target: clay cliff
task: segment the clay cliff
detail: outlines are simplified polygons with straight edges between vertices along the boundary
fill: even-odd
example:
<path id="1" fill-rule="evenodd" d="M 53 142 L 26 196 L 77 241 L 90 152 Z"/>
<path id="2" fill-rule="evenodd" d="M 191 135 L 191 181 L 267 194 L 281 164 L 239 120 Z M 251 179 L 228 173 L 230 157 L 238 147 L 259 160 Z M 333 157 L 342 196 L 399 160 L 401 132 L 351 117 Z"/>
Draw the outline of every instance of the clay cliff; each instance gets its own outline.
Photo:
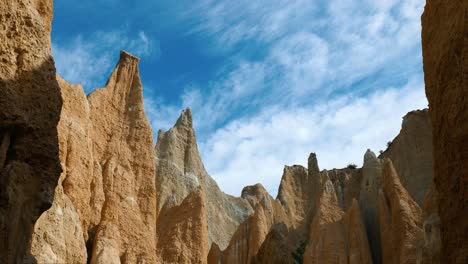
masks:
<path id="1" fill-rule="evenodd" d="M 158 217 L 157 226 L 157 253 L 163 263 L 207 263 L 208 251 L 208 233 L 207 218 L 205 204 L 205 195 L 201 188 L 197 188 L 186 197 L 180 205 L 175 205 L 174 201 L 168 201 L 162 208 Z"/>
<path id="2" fill-rule="evenodd" d="M 463 0 L 453 0 L 449 1 L 437 0 L 428 0 L 422 17 L 422 42 L 424 75 L 432 127 L 433 140 L 434 178 L 435 188 L 439 195 L 440 232 L 441 236 L 441 263 L 466 263 L 468 259 L 468 220 L 468 212 L 467 208 L 468 202 L 468 91 L 468 43 L 467 39 L 468 29 L 468 2 Z"/>
<path id="3" fill-rule="evenodd" d="M 408 191 L 412 198 L 417 202 L 421 208 L 424 203 L 425 195 L 433 178 L 433 160 L 432 155 L 433 151 L 432 144 L 432 128 L 428 109 L 411 111 L 403 117 L 402 127 L 400 132 L 396 138 L 391 142 L 386 150 L 378 157 L 382 159 L 387 158 L 391 159 L 403 185 Z"/>
<path id="4" fill-rule="evenodd" d="M 56 74 L 50 48 L 52 0 L 0 0 L 0 92 L 0 263 L 301 263 L 466 263 L 468 256 L 466 244 L 467 223 L 468 103 L 466 87 L 468 4 L 464 1 L 428 0 L 422 20 L 424 69 L 429 109 L 413 111 L 404 116 L 401 131 L 378 158 L 370 149 L 364 155 L 363 167 L 325 170 L 320 171 L 316 154 L 310 154 L 307 168 L 299 165 L 285 166 L 276 199 L 259 184 L 245 187 L 238 198 L 223 193 L 204 168 L 197 145 L 191 111 L 186 108 L 170 131 L 159 131 L 154 149 L 153 134 L 143 107 L 143 89 L 139 74 L 139 59 L 124 51 L 105 86 L 86 96 L 81 85 L 72 85 Z"/>
<path id="5" fill-rule="evenodd" d="M 139 59 L 123 51 L 120 59 L 105 88 L 98 89 L 86 97 L 81 86 L 71 85 L 57 76 L 64 104 L 58 127 L 60 158 L 63 169 L 52 208 L 43 215 L 36 224 L 33 240 L 33 253 L 38 261 L 77 262 L 83 263 L 89 260 L 93 263 L 155 261 L 156 223 L 156 201 L 154 177 L 155 173 L 152 145 L 152 132 L 143 109 L 142 88 L 138 70 Z M 85 244 L 87 249 L 83 252 Z"/>
<path id="6" fill-rule="evenodd" d="M 417 255 L 417 245 L 422 236 L 421 221 L 421 210 L 417 204 L 402 185 L 391 160 L 386 158 L 383 163 L 382 176 L 382 188 L 379 192 L 379 216 L 381 235 L 382 263 L 387 264 L 405 264 L 416 263 Z"/>
<path id="7" fill-rule="evenodd" d="M 176 204 L 180 204 L 185 197 L 191 192 L 200 187 L 205 194 L 205 205 L 208 224 L 208 228 L 209 238 L 207 246 L 211 246 L 212 242 L 216 243 L 222 249 L 226 248 L 229 241 L 239 224 L 249 216 L 253 211 L 252 205 L 244 199 L 228 195 L 222 192 L 214 180 L 208 174 L 205 169 L 200 157 L 193 127 L 191 109 L 186 109 L 181 114 L 174 127 L 166 132 L 160 130 L 158 134 L 155 150 L 156 160 L 156 169 L 157 207 L 159 212 L 168 199 L 173 199 Z"/>
<path id="8" fill-rule="evenodd" d="M 0 167 L 0 263 L 18 263 L 30 261 L 29 246 L 34 224 L 44 211 L 50 208 L 54 199 L 54 193 L 61 171 L 59 156 L 57 125 L 59 120 L 62 103 L 59 87 L 55 78 L 56 71 L 51 52 L 50 38 L 52 14 L 52 0 L 38 0 L 34 1 L 18 0 L 0 0 Z"/>
<path id="9" fill-rule="evenodd" d="M 336 190 L 327 172 L 325 170 L 322 177 L 323 181 L 321 191 L 321 195 L 317 203 L 317 211 L 311 224 L 309 241 L 305 251 L 303 261 L 310 264 L 317 263 L 372 263 L 372 260 L 367 237 L 357 200 L 353 199 L 351 207 L 347 213 L 344 212 L 343 207 L 339 205 L 339 198 L 337 195 Z"/>

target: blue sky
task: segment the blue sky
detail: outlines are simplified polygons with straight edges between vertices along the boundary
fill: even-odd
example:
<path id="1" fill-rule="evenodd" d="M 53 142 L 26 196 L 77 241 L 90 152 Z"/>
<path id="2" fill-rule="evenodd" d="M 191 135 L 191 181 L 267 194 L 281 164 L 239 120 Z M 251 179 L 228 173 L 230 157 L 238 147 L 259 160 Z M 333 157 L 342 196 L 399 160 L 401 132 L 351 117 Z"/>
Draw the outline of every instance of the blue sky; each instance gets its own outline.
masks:
<path id="1" fill-rule="evenodd" d="M 408 111 L 427 107 L 424 91 L 420 37 L 420 20 L 425 0 L 236 0 L 180 0 L 176 1 L 158 0 L 125 1 L 121 0 L 82 0 L 79 4 L 70 0 L 56 1 L 52 34 L 53 50 L 58 72 L 69 82 L 82 83 L 87 93 L 104 85 L 118 58 L 120 50 L 125 49 L 141 58 L 140 67 L 145 96 L 145 108 L 155 133 L 159 129 L 167 130 L 172 126 L 183 108 L 188 107 L 192 109 L 199 146 L 206 168 L 224 191 L 239 196 L 243 186 L 260 182 L 275 196 L 284 165 L 306 164 L 309 152 L 317 152 L 320 167 L 326 169 L 343 167 L 350 163 L 361 165 L 367 147 L 377 152 L 385 147 L 386 143 L 395 137 L 400 129 L 402 116 Z"/>

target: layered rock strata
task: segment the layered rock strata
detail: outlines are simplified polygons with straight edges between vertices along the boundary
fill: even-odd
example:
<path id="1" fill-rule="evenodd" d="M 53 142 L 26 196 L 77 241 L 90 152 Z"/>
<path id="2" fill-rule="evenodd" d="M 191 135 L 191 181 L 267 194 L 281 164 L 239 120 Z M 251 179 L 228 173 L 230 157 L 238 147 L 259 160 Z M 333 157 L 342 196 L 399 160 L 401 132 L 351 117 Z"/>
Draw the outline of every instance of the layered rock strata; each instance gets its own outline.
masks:
<path id="1" fill-rule="evenodd" d="M 466 263 L 468 259 L 468 220 L 468 158 L 468 72 L 468 43 L 467 39 L 468 25 L 468 2 L 463 0 L 427 0 L 422 19 L 422 44 L 425 85 L 432 125 L 434 156 L 434 177 L 435 187 L 439 195 L 439 206 L 441 241 L 441 263 Z"/>

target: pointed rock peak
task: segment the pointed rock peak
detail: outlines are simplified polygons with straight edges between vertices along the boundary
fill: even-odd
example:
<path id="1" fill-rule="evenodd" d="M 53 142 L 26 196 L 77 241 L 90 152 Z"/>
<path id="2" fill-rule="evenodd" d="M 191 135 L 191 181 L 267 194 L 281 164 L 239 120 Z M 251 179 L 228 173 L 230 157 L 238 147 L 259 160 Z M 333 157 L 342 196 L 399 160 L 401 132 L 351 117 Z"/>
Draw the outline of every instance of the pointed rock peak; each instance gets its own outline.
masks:
<path id="1" fill-rule="evenodd" d="M 391 160 L 389 158 L 385 158 L 383 164 L 383 179 L 384 183 L 383 186 L 385 191 L 389 191 L 388 187 L 390 187 L 394 185 L 399 188 L 403 188 L 400 181 L 393 164 Z"/>
<path id="2" fill-rule="evenodd" d="M 194 190 L 186 197 L 182 203 L 182 206 L 184 203 L 191 204 L 198 204 L 202 206 L 204 206 L 205 195 L 201 187 L 198 187 Z"/>
<path id="3" fill-rule="evenodd" d="M 296 165 L 290 166 L 286 165 L 284 168 L 284 173 L 289 172 L 293 174 L 294 175 L 298 175 L 298 173 L 305 173 L 308 171 L 304 167 L 300 165 Z"/>
<path id="4" fill-rule="evenodd" d="M 122 50 L 120 53 L 120 55 L 119 64 L 124 63 L 133 63 L 138 64 L 140 62 L 140 58 L 137 57 L 133 55 L 126 51 Z"/>
<path id="5" fill-rule="evenodd" d="M 185 127 L 190 129 L 194 129 L 193 128 L 192 114 L 190 108 L 187 108 L 183 110 L 175 125 L 175 127 Z"/>
<path id="6" fill-rule="evenodd" d="M 374 167 L 380 166 L 381 164 L 381 163 L 380 159 L 378 159 L 374 152 L 369 149 L 365 152 L 364 159 L 363 168 Z"/>
<path id="7" fill-rule="evenodd" d="M 252 208 L 255 208 L 259 201 L 264 198 L 264 197 L 269 195 L 266 189 L 260 184 L 256 184 L 256 185 L 244 187 L 241 194 L 241 197 L 248 201 Z"/>
<path id="8" fill-rule="evenodd" d="M 244 198 L 247 196 L 262 196 L 266 194 L 267 192 L 263 185 L 259 183 L 254 185 L 244 187 L 242 191 L 241 197 Z"/>
<path id="9" fill-rule="evenodd" d="M 421 210 L 400 182 L 399 178 L 390 159 L 386 158 L 384 161 L 383 174 L 383 190 L 379 192 L 379 213 L 382 247 L 382 253 L 383 259 L 387 260 L 387 263 L 416 263 L 416 241 L 420 239 L 423 234 L 421 228 Z"/>
<path id="10" fill-rule="evenodd" d="M 315 153 L 311 153 L 309 156 L 308 161 L 308 169 L 309 175 L 315 175 L 319 174 L 319 168 L 317 158 Z"/>

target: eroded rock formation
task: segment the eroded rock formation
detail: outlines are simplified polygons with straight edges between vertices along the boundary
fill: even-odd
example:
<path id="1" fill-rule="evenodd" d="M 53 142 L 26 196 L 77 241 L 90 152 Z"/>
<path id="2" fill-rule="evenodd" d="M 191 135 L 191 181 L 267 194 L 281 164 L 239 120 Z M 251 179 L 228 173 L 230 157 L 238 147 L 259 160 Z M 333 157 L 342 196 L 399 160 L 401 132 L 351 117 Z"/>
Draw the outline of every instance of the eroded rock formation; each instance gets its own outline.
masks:
<path id="1" fill-rule="evenodd" d="M 176 204 L 180 204 L 183 199 L 191 192 L 200 186 L 205 195 L 205 207 L 207 211 L 207 215 L 209 238 L 209 247 L 213 241 L 222 249 L 226 248 L 232 236 L 240 223 L 250 215 L 253 211 L 252 207 L 249 202 L 241 198 L 231 196 L 226 194 L 221 191 L 215 181 L 209 176 L 204 167 L 201 160 L 193 128 L 191 113 L 189 109 L 184 110 L 173 128 L 166 132 L 159 130 L 157 144 L 155 149 L 156 157 L 156 165 L 157 169 L 156 176 L 158 212 L 168 199 L 174 199 Z"/>
<path id="2" fill-rule="evenodd" d="M 183 111 L 175 126 L 167 132 L 160 131 L 155 149 L 151 129 L 143 108 L 142 88 L 138 68 L 139 59 L 124 51 L 106 86 L 86 96 L 80 85 L 71 85 L 56 75 L 50 49 L 52 0 L 0 0 L 0 92 L 0 263 L 299 263 L 466 263 L 468 256 L 466 245 L 467 219 L 468 123 L 468 96 L 466 87 L 468 4 L 464 1 L 429 0 L 423 18 L 423 43 L 426 90 L 430 103 L 429 116 L 427 110 L 409 112 L 404 118 L 401 132 L 378 159 L 370 150 L 365 153 L 363 169 L 336 169 L 320 172 L 315 154 L 310 155 L 307 169 L 297 165 L 285 167 L 276 200 L 261 185 L 247 186 L 239 198 L 224 194 L 205 170 L 198 151 L 190 110 Z M 433 168 L 435 177 L 432 185 Z"/>
<path id="3" fill-rule="evenodd" d="M 411 111 L 403 117 L 402 127 L 400 132 L 396 138 L 392 141 L 385 152 L 379 158 L 389 158 L 391 159 L 403 185 L 421 208 L 424 203 L 425 195 L 433 178 L 432 137 L 432 130 L 429 113 L 428 109 Z"/>
<path id="4" fill-rule="evenodd" d="M 55 67 L 51 54 L 50 35 L 52 15 L 52 0 L 0 0 L 0 166 L 0 263 L 18 263 L 32 261 L 28 251 L 34 224 L 41 214 L 52 206 L 54 191 L 61 173 L 57 129 L 62 103 L 59 88 L 55 79 Z"/>
<path id="5" fill-rule="evenodd" d="M 141 261 L 156 262 L 156 200 L 154 176 L 155 172 L 152 144 L 152 132 L 143 109 L 142 88 L 138 70 L 139 59 L 123 51 L 120 59 L 105 88 L 98 89 L 86 98 L 81 86 L 71 85 L 58 77 L 64 104 L 59 124 L 60 156 L 64 170 L 59 185 L 56 190 L 57 196 L 51 209 L 36 223 L 33 244 L 37 250 L 33 251 L 37 259 L 46 260 L 81 261 L 84 255 L 93 263 L 137 262 Z M 68 223 L 67 229 L 60 230 L 60 223 Z M 49 252 L 47 256 L 41 248 L 46 246 Z M 61 246 L 68 243 L 70 245 L 63 250 Z M 84 243 L 88 251 L 82 252 Z M 81 225 L 76 227 L 78 218 Z"/>
<path id="6" fill-rule="evenodd" d="M 158 216 L 157 227 L 157 253 L 162 263 L 207 263 L 208 251 L 208 230 L 205 203 L 205 196 L 201 188 L 199 187 L 187 196 L 180 205 L 175 205 L 173 202 L 169 201 L 172 205 L 167 204 L 163 207 Z"/>
<path id="7" fill-rule="evenodd" d="M 381 188 L 382 161 L 370 150 L 367 150 L 364 156 L 364 159 L 362 171 L 363 176 L 361 186 L 359 201 L 362 209 L 362 213 L 365 226 L 371 249 L 372 257 L 375 263 L 382 263 L 381 248 L 380 226 L 378 206 L 379 189 Z"/>
<path id="8" fill-rule="evenodd" d="M 372 260 L 367 237 L 357 200 L 353 199 L 350 209 L 346 214 L 340 204 L 335 188 L 326 171 L 323 174 L 323 181 L 320 199 L 317 202 L 317 211 L 311 224 L 309 242 L 305 251 L 303 261 L 308 264 L 317 263 L 373 263 Z"/>
<path id="9" fill-rule="evenodd" d="M 468 220 L 468 160 L 468 76 L 468 43 L 467 39 L 468 25 L 468 2 L 463 0 L 453 0 L 449 1 L 437 0 L 428 0 L 422 17 L 422 37 L 423 61 L 426 91 L 433 130 L 434 166 L 434 177 L 435 187 L 439 195 L 439 207 L 442 249 L 441 254 L 441 263 L 466 263 L 468 259 Z"/>
<path id="10" fill-rule="evenodd" d="M 382 260 L 384 264 L 405 264 L 416 263 L 419 240 L 422 238 L 421 219 L 421 210 L 417 204 L 402 185 L 390 159 L 385 159 L 382 171 L 382 188 L 379 192 L 379 216 L 381 235 Z"/>

